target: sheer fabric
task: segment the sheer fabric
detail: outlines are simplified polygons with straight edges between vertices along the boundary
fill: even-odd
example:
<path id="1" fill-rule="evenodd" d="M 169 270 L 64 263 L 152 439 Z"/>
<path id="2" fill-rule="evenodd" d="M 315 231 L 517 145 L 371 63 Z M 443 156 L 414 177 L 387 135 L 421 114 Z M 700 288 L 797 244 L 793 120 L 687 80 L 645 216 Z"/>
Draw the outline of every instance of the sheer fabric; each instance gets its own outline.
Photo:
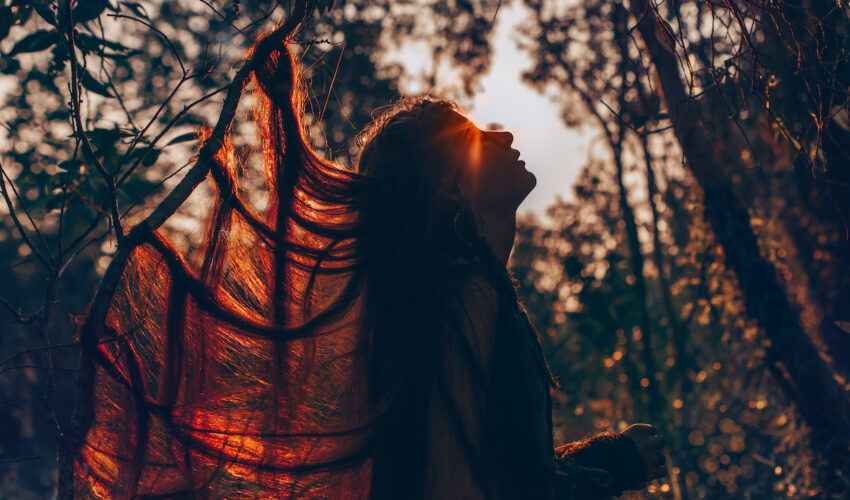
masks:
<path id="1" fill-rule="evenodd" d="M 360 176 L 319 158 L 307 143 L 301 122 L 304 102 L 297 63 L 283 43 L 253 69 L 253 92 L 259 104 L 253 116 L 258 125 L 269 204 L 260 212 L 245 198 L 240 184 L 242 165 L 227 136 L 213 163 L 207 225 L 201 248 L 180 251 L 160 232 L 143 233 L 143 243 L 134 250 L 113 293 L 102 335 L 86 339 L 85 349 L 93 358 L 95 374 L 91 392 L 80 396 L 91 418 L 76 429 L 80 443 L 75 456 L 75 494 L 81 498 L 348 498 L 368 497 L 374 415 L 364 402 L 366 388 L 354 374 L 361 372 L 364 337 L 360 333 L 362 276 L 357 265 L 357 199 L 369 183 Z"/>
<path id="2" fill-rule="evenodd" d="M 126 270 L 109 316 L 109 336 L 98 345 L 100 355 L 95 390 L 95 416 L 77 460 L 77 494 L 82 498 L 131 498 L 137 495 L 172 497 L 177 494 L 192 494 L 199 498 L 367 498 L 369 477 L 368 446 L 371 431 L 362 410 L 359 381 L 352 379 L 358 341 L 356 303 L 336 320 L 325 325 L 318 336 L 286 341 L 264 338 L 253 331 L 234 325 L 202 307 L 194 296 L 179 290 L 180 282 L 169 268 L 162 250 L 150 245 L 141 247 Z M 260 322 L 271 306 L 262 300 L 265 284 L 255 283 L 256 289 L 245 289 L 243 284 L 227 283 L 227 276 L 217 292 L 232 307 L 253 305 L 257 309 L 237 311 Z M 340 293 L 340 277 L 319 277 L 311 298 L 320 311 Z M 258 247 L 251 244 L 235 250 L 231 258 L 244 259 L 240 265 L 252 266 Z M 293 281 L 303 285 L 307 279 L 302 272 L 292 271 Z M 311 318 L 292 317 L 296 324 Z"/>

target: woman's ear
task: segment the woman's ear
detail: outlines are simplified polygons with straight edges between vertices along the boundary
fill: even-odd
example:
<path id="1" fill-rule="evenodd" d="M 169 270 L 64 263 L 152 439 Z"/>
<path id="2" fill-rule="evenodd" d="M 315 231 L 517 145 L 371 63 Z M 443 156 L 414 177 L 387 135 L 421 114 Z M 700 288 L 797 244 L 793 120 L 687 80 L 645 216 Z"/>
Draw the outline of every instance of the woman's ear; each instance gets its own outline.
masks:
<path id="1" fill-rule="evenodd" d="M 476 196 L 477 195 L 476 182 L 470 175 L 465 175 L 461 174 L 456 181 L 456 188 L 460 197 L 471 205 L 475 205 L 477 203 Z"/>
<path id="2" fill-rule="evenodd" d="M 467 195 L 467 189 L 465 186 L 464 179 L 459 175 L 454 176 L 448 176 L 441 179 L 437 187 L 437 194 L 440 198 L 451 201 L 464 201 L 468 200 Z"/>
<path id="3" fill-rule="evenodd" d="M 456 191 L 459 195 L 460 197 L 464 199 L 468 199 L 468 197 L 464 188 L 464 185 L 462 177 L 461 179 L 460 179 L 456 182 L 455 187 Z"/>

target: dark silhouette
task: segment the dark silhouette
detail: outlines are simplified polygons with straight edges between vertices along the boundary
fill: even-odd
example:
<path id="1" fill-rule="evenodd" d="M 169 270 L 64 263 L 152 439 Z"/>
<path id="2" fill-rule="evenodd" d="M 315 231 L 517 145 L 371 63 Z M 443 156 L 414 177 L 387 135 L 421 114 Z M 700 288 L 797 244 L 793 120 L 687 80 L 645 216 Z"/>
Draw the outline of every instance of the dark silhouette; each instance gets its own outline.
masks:
<path id="1" fill-rule="evenodd" d="M 92 354 L 97 367 L 92 386 L 90 420 L 81 419 L 86 434 L 76 457 L 77 492 L 86 496 L 128 498 L 138 495 L 173 495 L 414 498 L 462 496 L 466 498 L 597 498 L 637 488 L 665 472 L 653 426 L 638 424 L 619 434 L 604 434 L 553 449 L 549 386 L 558 386 L 548 371 L 537 336 L 518 300 L 506 263 L 514 238 L 516 208 L 536 183 L 512 148 L 510 133 L 482 131 L 444 101 L 427 98 L 401 100 L 366 129 L 357 169 L 348 171 L 315 155 L 300 123 L 304 98 L 297 62 L 276 33 L 259 42 L 251 58 L 269 200 L 265 214 L 256 214 L 239 189 L 238 167 L 226 138 L 212 158 L 212 172 L 218 191 L 212 199 L 203 245 L 187 258 L 155 230 L 130 236 L 145 242 L 129 256 Z M 90 314 L 82 333 L 94 331 Z"/>

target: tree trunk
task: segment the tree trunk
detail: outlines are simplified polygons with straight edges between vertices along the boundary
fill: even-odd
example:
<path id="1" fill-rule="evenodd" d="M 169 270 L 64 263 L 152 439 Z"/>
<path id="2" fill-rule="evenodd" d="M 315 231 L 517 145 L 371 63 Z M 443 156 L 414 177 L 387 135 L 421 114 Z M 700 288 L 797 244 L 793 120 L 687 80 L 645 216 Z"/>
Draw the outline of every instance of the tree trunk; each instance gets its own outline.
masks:
<path id="1" fill-rule="evenodd" d="M 846 392 L 837 381 L 800 325 L 798 313 L 788 299 L 784 288 L 778 283 L 773 264 L 761 256 L 756 235 L 753 231 L 747 209 L 737 197 L 729 180 L 724 178 L 713 153 L 709 130 L 700 111 L 700 102 L 689 97 L 681 80 L 675 55 L 658 40 L 657 33 L 664 32 L 647 0 L 631 0 L 630 5 L 633 15 L 638 21 L 638 29 L 652 61 L 679 142 L 687 159 L 687 164 L 704 193 L 705 214 L 723 248 L 725 263 L 737 276 L 744 304 L 748 314 L 759 322 L 768 337 L 767 362 L 783 368 L 777 372 L 787 376 L 786 391 L 811 429 L 813 446 L 828 464 L 824 471 L 827 482 L 848 469 L 850 425 L 843 419 L 848 407 Z"/>
<path id="2" fill-rule="evenodd" d="M 692 384 L 688 376 L 688 370 L 696 368 L 696 364 L 686 349 L 687 338 L 680 317 L 680 312 L 675 306 L 665 268 L 659 225 L 659 215 L 655 197 L 658 192 L 655 174 L 652 164 L 653 159 L 650 153 L 647 136 L 643 135 L 641 139 L 642 147 L 646 170 L 647 188 L 647 195 L 652 217 L 653 249 L 653 259 L 658 272 L 658 279 L 663 307 L 669 323 L 670 331 L 670 342 L 674 350 L 674 367 L 677 375 L 676 380 L 669 384 L 668 389 L 672 394 L 675 389 L 675 382 L 680 382 L 679 394 L 686 394 L 690 392 Z"/>
<path id="3" fill-rule="evenodd" d="M 628 12 L 623 8 L 614 8 L 612 15 L 615 41 L 621 49 L 619 71 L 622 81 L 618 99 L 619 114 L 616 119 L 617 129 L 616 134 L 606 133 L 611 148 L 616 169 L 616 178 L 619 196 L 619 204 L 625 226 L 626 238 L 629 248 L 629 259 L 631 271 L 635 281 L 632 287 L 637 302 L 638 324 L 641 334 L 642 348 L 640 352 L 643 363 L 646 383 L 641 382 L 641 386 L 646 388 L 648 403 L 648 419 L 655 422 L 661 410 L 663 396 L 658 388 L 657 371 L 653 350 L 653 334 L 644 269 L 644 257 L 641 249 L 637 225 L 634 212 L 628 200 L 628 191 L 624 183 L 623 147 L 627 130 L 627 124 L 623 115 L 626 102 L 626 84 L 629 65 L 626 39 L 622 35 L 627 30 Z M 600 117 L 601 126 L 607 126 Z"/>

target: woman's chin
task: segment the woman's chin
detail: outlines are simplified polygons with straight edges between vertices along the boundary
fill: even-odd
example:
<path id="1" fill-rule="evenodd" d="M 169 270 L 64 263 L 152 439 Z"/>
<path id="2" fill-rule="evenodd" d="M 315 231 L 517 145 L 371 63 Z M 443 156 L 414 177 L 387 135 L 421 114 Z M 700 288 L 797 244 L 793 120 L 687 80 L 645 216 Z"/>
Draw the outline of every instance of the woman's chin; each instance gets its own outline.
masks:
<path id="1" fill-rule="evenodd" d="M 537 184 L 537 180 L 535 175 L 531 172 L 530 171 L 526 171 L 528 175 L 526 175 L 530 178 L 528 191 L 530 192 L 535 188 Z"/>
<path id="2" fill-rule="evenodd" d="M 522 187 L 521 188 L 522 195 L 520 201 L 525 199 L 536 186 L 537 182 L 536 176 L 530 171 L 524 170 L 523 180 L 517 185 Z"/>
<path id="3" fill-rule="evenodd" d="M 530 172 L 525 171 L 523 176 L 517 179 L 516 183 L 512 186 L 514 187 L 513 194 L 509 203 L 513 206 L 514 209 L 517 209 L 535 187 L 537 182 L 536 176 Z"/>
<path id="4" fill-rule="evenodd" d="M 479 199 L 481 204 L 499 210 L 510 208 L 516 209 L 535 187 L 537 183 L 536 175 L 518 166 L 520 172 L 514 171 L 509 175 L 499 178 L 497 184 L 491 185 L 481 186 L 481 191 L 483 196 Z"/>

